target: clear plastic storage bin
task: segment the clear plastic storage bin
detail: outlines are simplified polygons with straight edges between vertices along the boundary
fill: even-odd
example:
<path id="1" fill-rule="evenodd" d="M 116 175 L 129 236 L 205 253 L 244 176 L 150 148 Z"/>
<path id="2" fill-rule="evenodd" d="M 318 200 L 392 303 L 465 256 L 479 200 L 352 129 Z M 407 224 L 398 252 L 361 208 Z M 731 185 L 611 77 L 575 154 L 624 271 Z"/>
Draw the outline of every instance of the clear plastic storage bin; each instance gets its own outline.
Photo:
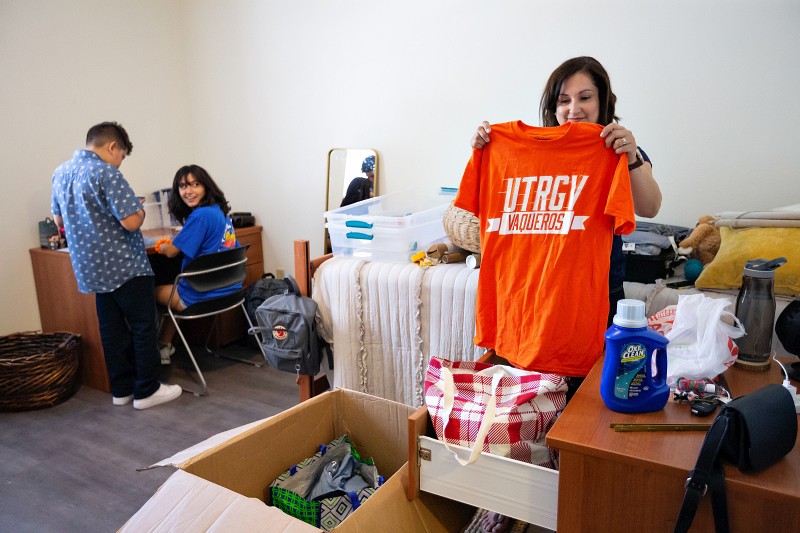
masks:
<path id="1" fill-rule="evenodd" d="M 379 196 L 324 213 L 334 256 L 348 256 L 367 260 L 408 263 L 412 255 L 421 250 L 426 250 L 430 244 L 447 240 L 442 220 L 446 209 L 455 196 L 454 192 L 438 190 L 431 191 L 407 191 Z"/>

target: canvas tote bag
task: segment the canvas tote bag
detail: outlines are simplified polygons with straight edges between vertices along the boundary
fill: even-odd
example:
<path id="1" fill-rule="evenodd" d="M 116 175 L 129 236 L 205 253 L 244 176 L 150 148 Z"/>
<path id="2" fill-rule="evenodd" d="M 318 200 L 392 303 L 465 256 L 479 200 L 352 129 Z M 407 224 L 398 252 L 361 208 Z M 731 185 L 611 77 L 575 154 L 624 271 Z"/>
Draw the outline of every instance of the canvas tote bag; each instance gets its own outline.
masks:
<path id="1" fill-rule="evenodd" d="M 467 361 L 452 361 L 432 356 L 425 377 L 425 401 L 437 435 L 463 466 L 476 461 L 482 451 L 550 468 L 557 468 L 557 453 L 543 445 L 544 437 L 566 404 L 567 383 L 562 376 L 521 370 L 514 367 Z M 470 456 L 465 461 L 449 444 L 470 448 Z"/>

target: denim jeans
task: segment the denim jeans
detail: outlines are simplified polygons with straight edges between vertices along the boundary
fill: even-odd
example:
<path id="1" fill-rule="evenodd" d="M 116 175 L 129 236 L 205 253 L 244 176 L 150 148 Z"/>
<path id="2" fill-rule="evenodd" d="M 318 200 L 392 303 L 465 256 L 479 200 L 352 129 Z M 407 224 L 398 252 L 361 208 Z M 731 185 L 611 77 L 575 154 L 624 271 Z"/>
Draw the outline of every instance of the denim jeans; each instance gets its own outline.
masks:
<path id="1" fill-rule="evenodd" d="M 150 276 L 141 276 L 130 280 L 112 292 L 96 294 L 96 308 L 102 344 L 113 397 L 122 397 L 133 394 L 135 399 L 141 399 L 150 396 L 159 388 L 160 358 L 157 337 L 158 330 L 157 315 L 154 292 L 154 278 Z"/>

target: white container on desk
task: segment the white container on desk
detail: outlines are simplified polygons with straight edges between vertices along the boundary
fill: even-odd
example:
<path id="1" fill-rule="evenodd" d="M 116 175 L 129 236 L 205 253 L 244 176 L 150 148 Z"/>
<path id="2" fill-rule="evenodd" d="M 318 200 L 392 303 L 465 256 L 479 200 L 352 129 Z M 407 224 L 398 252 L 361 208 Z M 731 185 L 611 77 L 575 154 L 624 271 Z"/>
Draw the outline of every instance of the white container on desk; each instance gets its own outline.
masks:
<path id="1" fill-rule="evenodd" d="M 442 220 L 445 211 L 454 197 L 453 192 L 437 190 L 428 191 L 412 190 L 380 196 L 330 211 L 325 213 L 334 256 L 348 256 L 370 260 L 407 263 L 414 253 L 426 249 L 430 244 L 447 239 Z"/>

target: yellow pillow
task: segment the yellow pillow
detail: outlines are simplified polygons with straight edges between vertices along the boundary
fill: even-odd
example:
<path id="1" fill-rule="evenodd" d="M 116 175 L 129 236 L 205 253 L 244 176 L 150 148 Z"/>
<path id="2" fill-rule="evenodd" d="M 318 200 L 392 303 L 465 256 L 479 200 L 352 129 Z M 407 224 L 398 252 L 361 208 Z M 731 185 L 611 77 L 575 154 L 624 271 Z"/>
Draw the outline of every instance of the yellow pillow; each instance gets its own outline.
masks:
<path id="1" fill-rule="evenodd" d="M 775 271 L 774 293 L 795 296 L 800 295 L 800 228 L 737 228 L 722 227 L 720 249 L 712 262 L 705 266 L 695 283 L 697 288 L 738 289 L 741 284 L 743 270 L 747 260 L 760 258 L 769 260 L 779 257 L 786 257 L 787 262 Z"/>

